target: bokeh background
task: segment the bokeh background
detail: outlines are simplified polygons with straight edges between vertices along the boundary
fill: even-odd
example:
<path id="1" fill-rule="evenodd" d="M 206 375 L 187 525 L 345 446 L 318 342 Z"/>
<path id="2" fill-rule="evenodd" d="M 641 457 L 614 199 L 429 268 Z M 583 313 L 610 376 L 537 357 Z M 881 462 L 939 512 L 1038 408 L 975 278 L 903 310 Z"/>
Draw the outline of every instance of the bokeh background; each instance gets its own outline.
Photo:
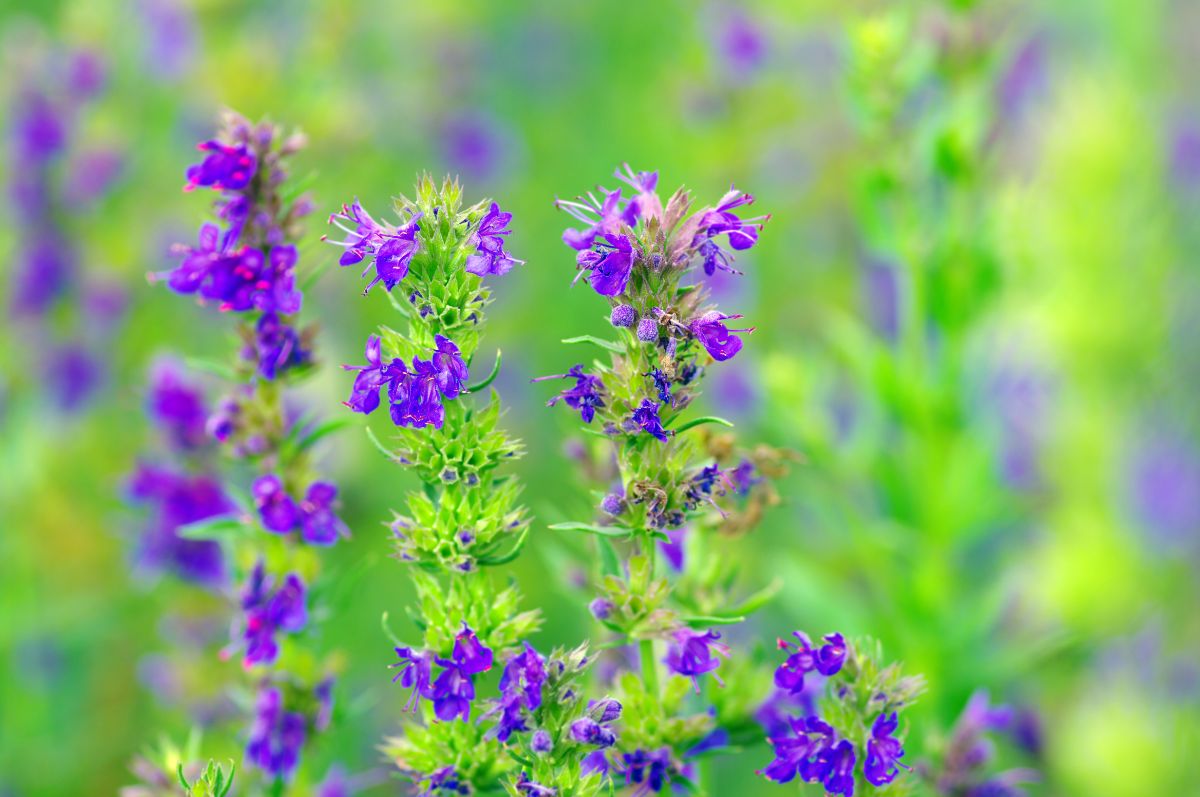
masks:
<path id="1" fill-rule="evenodd" d="M 183 172 L 224 106 L 304 130 L 311 146 L 295 160 L 317 203 L 301 270 L 314 276 L 305 311 L 320 321 L 321 372 L 306 386 L 308 404 L 336 416 L 367 332 L 390 314 L 319 242 L 323 214 L 355 196 L 378 209 L 423 171 L 459 173 L 471 199 L 493 196 L 515 214 L 510 250 L 528 262 L 497 283 L 488 341 L 505 352 L 499 389 L 530 454 L 517 466 L 541 524 L 588 515 L 590 500 L 563 452 L 573 426 L 528 379 L 575 363 L 561 338 L 604 331 L 604 309 L 589 290 L 568 288 L 574 268 L 553 200 L 607 181 L 622 161 L 715 200 L 732 181 L 773 217 L 758 245 L 717 288 L 722 305 L 757 327 L 742 355 L 712 378 L 707 403 L 738 422 L 741 438 L 794 449 L 804 457 L 780 487 L 785 499 L 742 550 L 750 579 L 784 581 L 777 599 L 734 639 L 768 641 L 797 627 L 873 635 L 931 686 L 913 712 L 908 761 L 934 752 L 976 687 L 1039 718 L 1034 795 L 1199 795 L 1193 758 L 1200 745 L 1200 624 L 1197 571 L 1200 522 L 1200 268 L 1200 6 L 1185 0 L 901 3 L 864 2 L 645 3 L 151 0 L 19 0 L 0 9 L 0 64 L 7 191 L 0 252 L 0 795 L 110 794 L 128 781 L 132 756 L 227 711 L 211 666 L 213 597 L 135 566 L 133 551 L 147 515 L 125 498 L 129 473 L 154 447 L 143 406 L 148 365 L 167 353 L 219 359 L 233 347 L 228 320 L 150 284 L 145 275 L 169 268 L 168 244 L 192 240 L 206 200 L 180 192 Z M 375 745 L 397 726 L 401 697 L 387 689 L 390 646 L 379 628 L 383 609 L 398 617 L 410 595 L 379 523 L 408 481 L 355 429 L 325 444 L 322 465 L 341 486 L 353 540 L 331 551 L 332 569 L 358 580 L 323 633 L 344 654 L 346 715 L 313 756 L 315 772 L 338 763 L 380 794 L 405 792 L 384 770 Z M 544 607 L 546 645 L 576 641 L 588 598 L 570 590 L 573 542 L 538 530 L 516 570 L 529 604 Z M 50 160 L 61 203 L 52 219 L 29 217 L 20 125 L 46 123 L 31 96 L 58 108 L 61 144 Z M 770 756 L 765 746 L 719 762 L 716 794 L 771 794 L 785 790 L 752 775 Z"/>

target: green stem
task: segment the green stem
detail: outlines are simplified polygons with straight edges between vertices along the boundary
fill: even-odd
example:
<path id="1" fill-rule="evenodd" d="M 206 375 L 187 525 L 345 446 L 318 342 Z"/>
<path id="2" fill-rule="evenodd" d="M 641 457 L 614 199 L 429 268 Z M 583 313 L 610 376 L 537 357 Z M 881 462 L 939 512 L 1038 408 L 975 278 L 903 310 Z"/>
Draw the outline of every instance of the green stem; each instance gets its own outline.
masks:
<path id="1" fill-rule="evenodd" d="M 646 639 L 639 642 L 639 657 L 641 661 L 642 676 L 647 690 L 650 695 L 657 698 L 659 692 L 657 670 L 654 652 L 654 645 L 652 640 Z"/>

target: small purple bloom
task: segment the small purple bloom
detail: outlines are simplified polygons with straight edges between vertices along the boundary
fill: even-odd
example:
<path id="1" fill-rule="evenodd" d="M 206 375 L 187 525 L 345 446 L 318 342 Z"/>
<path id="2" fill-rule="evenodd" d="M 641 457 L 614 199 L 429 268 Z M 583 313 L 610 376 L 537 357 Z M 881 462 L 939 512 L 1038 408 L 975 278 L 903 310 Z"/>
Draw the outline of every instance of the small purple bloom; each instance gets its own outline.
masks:
<path id="1" fill-rule="evenodd" d="M 635 226 L 638 216 L 637 202 L 631 202 L 622 207 L 621 191 L 618 189 L 606 194 L 602 204 L 591 193 L 583 200 L 570 201 L 566 200 L 556 200 L 556 206 L 567 211 L 571 215 L 588 226 L 583 230 L 567 229 L 563 235 L 563 241 L 569 246 L 577 250 L 589 250 L 599 235 L 618 235 L 622 226 Z"/>
<path id="2" fill-rule="evenodd" d="M 606 755 L 604 749 L 597 749 L 583 758 L 581 762 L 581 773 L 584 777 L 592 773 L 599 773 L 603 776 L 607 776 L 610 766 Z"/>
<path id="3" fill-rule="evenodd" d="M 472 629 L 464 622 L 462 630 L 456 635 L 452 653 L 452 657 L 461 670 L 467 674 L 475 674 L 487 671 L 491 668 L 493 661 L 493 654 L 491 650 L 482 644 Z"/>
<path id="4" fill-rule="evenodd" d="M 399 668 L 399 672 L 393 677 L 392 682 L 400 680 L 401 686 L 413 690 L 404 708 L 410 711 L 415 709 L 421 697 L 431 698 L 430 688 L 434 655 L 428 652 L 419 651 L 406 647 L 396 647 L 395 651 L 400 660 L 396 663 L 389 665 L 389 668 Z"/>
<path id="5" fill-rule="evenodd" d="M 624 508 L 624 501 L 622 495 L 615 493 L 608 493 L 602 500 L 600 506 L 601 510 L 607 514 L 614 516 L 621 514 Z"/>
<path id="6" fill-rule="evenodd" d="M 514 787 L 520 794 L 527 795 L 527 797 L 554 797 L 557 793 L 556 789 L 543 786 L 530 780 L 528 774 L 522 771 Z"/>
<path id="7" fill-rule="evenodd" d="M 840 671 L 844 663 L 847 653 L 847 649 L 843 636 L 839 633 L 831 633 L 822 638 L 827 643 L 816 651 L 814 662 L 815 669 L 823 676 L 831 676 Z"/>
<path id="8" fill-rule="evenodd" d="M 675 573 L 681 573 L 684 567 L 686 529 L 671 529 L 666 531 L 668 541 L 658 540 L 658 546 L 669 566 Z"/>
<path id="9" fill-rule="evenodd" d="M 187 382 L 175 363 L 165 361 L 157 364 L 152 371 L 149 395 L 149 410 L 155 421 L 166 433 L 172 445 L 183 450 L 199 449 L 208 442 L 206 427 L 207 415 L 202 391 L 194 384 Z"/>
<path id="10" fill-rule="evenodd" d="M 538 730 L 533 734 L 530 744 L 530 749 L 537 754 L 545 754 L 550 752 L 553 747 L 552 740 L 548 732 L 544 730 Z"/>
<path id="11" fill-rule="evenodd" d="M 568 406 L 579 411 L 584 422 L 589 423 L 594 419 L 596 409 L 606 406 L 603 398 L 604 386 L 600 378 L 583 372 L 582 364 L 576 364 L 565 374 L 542 377 L 531 380 L 535 382 L 563 378 L 576 380 L 576 384 L 553 397 L 547 402 L 547 406 L 553 406 L 560 400 L 564 400 Z"/>
<path id="12" fill-rule="evenodd" d="M 429 697 L 433 703 L 435 715 L 442 721 L 451 721 L 458 717 L 465 721 L 469 720 L 470 707 L 475 695 L 473 682 L 469 675 L 463 672 L 457 663 L 451 660 L 438 658 L 434 661 L 443 668 L 430 689 Z"/>
<path id="13" fill-rule="evenodd" d="M 829 761 L 829 770 L 823 780 L 826 791 L 830 795 L 844 795 L 844 797 L 852 797 L 855 783 L 854 772 L 856 757 L 854 746 L 847 740 L 841 740 L 831 751 Z"/>
<path id="14" fill-rule="evenodd" d="M 256 705 L 256 715 L 246 750 L 247 760 L 268 774 L 286 781 L 291 778 L 299 759 L 299 753 L 307 738 L 307 721 L 302 713 L 286 711 L 282 704 L 282 694 L 278 688 L 268 687 L 260 691 Z"/>
<path id="15" fill-rule="evenodd" d="M 257 162 L 254 154 L 244 145 L 227 145 L 215 140 L 208 140 L 197 145 L 197 150 L 207 154 L 201 163 L 191 166 L 187 169 L 185 190 L 189 191 L 199 187 L 210 187 L 218 190 L 239 191 L 246 188 L 255 174 Z"/>
<path id="16" fill-rule="evenodd" d="M 729 246 L 735 250 L 747 250 L 757 243 L 759 233 L 769 216 L 742 220 L 733 212 L 736 208 L 753 203 L 754 196 L 732 188 L 722 198 L 714 209 L 702 211 L 694 222 L 696 231 L 691 246 L 702 256 L 705 275 L 712 276 L 718 269 L 737 273 L 731 266 L 733 257 L 722 249 L 717 241 L 723 234 Z"/>
<path id="17" fill-rule="evenodd" d="M 155 507 L 155 517 L 139 541 L 137 557 L 140 563 L 156 570 L 170 570 L 186 580 L 215 588 L 226 581 L 226 568 L 220 544 L 212 540 L 192 540 L 179 537 L 179 526 L 231 513 L 235 508 L 215 479 L 206 475 L 190 476 L 143 465 L 138 467 L 131 481 L 130 492 L 133 499 L 150 503 Z"/>
<path id="18" fill-rule="evenodd" d="M 653 380 L 656 392 L 660 401 L 668 406 L 673 406 L 673 398 L 670 391 L 672 380 L 660 369 L 656 368 L 646 374 Z"/>
<path id="19" fill-rule="evenodd" d="M 497 731 L 500 741 L 504 741 L 514 732 L 526 730 L 523 711 L 533 712 L 542 705 L 542 689 L 547 679 L 544 658 L 529 644 L 525 643 L 524 650 L 510 659 L 505 666 L 499 684 L 502 695 L 499 708 L 503 714 Z"/>
<path id="20" fill-rule="evenodd" d="M 272 380 L 290 370 L 309 364 L 311 360 L 311 352 L 303 348 L 300 337 L 295 328 L 283 322 L 275 312 L 265 312 L 260 318 L 255 327 L 255 341 L 251 358 L 257 363 L 257 371 L 262 378 Z"/>
<path id="21" fill-rule="evenodd" d="M 341 536 L 348 536 L 348 530 L 334 511 L 338 490 L 336 486 L 326 482 L 316 481 L 309 486 L 304 500 L 300 505 L 302 536 L 307 543 L 318 545 L 331 545 Z"/>
<path id="22" fill-rule="evenodd" d="M 570 727 L 569 732 L 572 739 L 578 743 L 605 748 L 613 746 L 616 742 L 616 736 L 612 731 L 590 717 L 583 717 L 573 722 Z"/>
<path id="23" fill-rule="evenodd" d="M 340 265 L 347 266 L 359 263 L 372 256 L 376 274 L 364 291 L 364 296 L 375 284 L 382 283 L 388 292 L 407 276 L 411 260 L 419 248 L 420 213 L 415 214 L 404 224 L 398 227 L 377 222 L 363 209 L 357 200 L 351 205 L 344 205 L 341 213 L 330 215 L 330 221 L 344 231 L 348 237 L 338 244 L 347 248 L 339 261 Z M 366 276 L 371 268 L 370 263 L 361 275 Z M 353 230 L 341 222 L 347 222 L 354 225 Z"/>
<path id="24" fill-rule="evenodd" d="M 516 264 L 525 262 L 513 258 L 504 251 L 505 236 L 509 235 L 511 231 L 506 229 L 512 218 L 512 214 L 500 211 L 498 204 L 493 202 L 487 212 L 481 219 L 477 228 L 469 241 L 476 246 L 476 252 L 467 258 L 465 270 L 478 276 L 495 275 L 504 275 Z"/>
<path id="25" fill-rule="evenodd" d="M 721 661 L 714 653 L 728 657 L 729 647 L 716 641 L 721 635 L 713 629 L 702 633 L 690 629 L 684 628 L 674 632 L 674 639 L 664 660 L 670 670 L 678 674 L 691 678 L 699 692 L 698 677 L 706 673 L 713 673 L 713 677 L 719 685 L 724 685 L 720 678 L 714 673 Z"/>
<path id="26" fill-rule="evenodd" d="M 398 368 L 389 385 L 390 414 L 396 426 L 420 429 L 430 426 L 440 430 L 444 422 L 445 412 L 438 386 L 438 372 L 432 362 L 424 361 L 414 357 L 412 361 L 413 369 L 412 374 L 400 375 Z"/>
<path id="27" fill-rule="evenodd" d="M 280 478 L 274 474 L 267 474 L 256 479 L 252 487 L 254 499 L 264 526 L 269 531 L 284 534 L 293 530 L 300 521 L 300 511 L 293 499 L 286 491 Z"/>
<path id="28" fill-rule="evenodd" d="M 247 668 L 257 665 L 271 665 L 279 655 L 276 636 L 280 631 L 294 633 L 302 630 L 307 623 L 306 592 L 303 582 L 295 573 L 288 574 L 281 585 L 271 591 L 271 581 L 265 574 L 261 560 L 255 567 L 243 592 L 241 603 L 245 616 L 242 638 L 246 647 L 242 663 Z"/>
<path id="29" fill-rule="evenodd" d="M 659 326 L 656 320 L 650 317 L 644 317 L 639 321 L 636 331 L 636 336 L 638 340 L 648 343 L 652 343 L 657 341 L 659 334 Z"/>
<path id="30" fill-rule="evenodd" d="M 631 239 L 624 235 L 603 235 L 605 243 L 594 243 L 595 249 L 580 253 L 577 262 L 581 268 L 591 271 L 589 282 L 599 295 L 611 297 L 622 294 L 626 289 L 633 267 L 635 256 Z"/>
<path id="31" fill-rule="evenodd" d="M 632 794 L 640 797 L 651 792 L 661 792 L 670 783 L 672 766 L 671 749 L 665 747 L 652 753 L 639 749 L 632 752 L 623 754 L 619 772 L 624 775 L 626 786 L 635 785 Z"/>
<path id="32" fill-rule="evenodd" d="M 752 333 L 755 328 L 737 329 L 730 330 L 725 326 L 724 321 L 741 318 L 741 315 L 728 315 L 715 311 L 711 311 L 690 322 L 690 327 L 692 332 L 712 357 L 718 361 L 725 361 L 736 355 L 742 348 L 743 340 L 729 333 Z"/>
<path id="33" fill-rule="evenodd" d="M 590 602 L 588 607 L 591 614 L 598 620 L 607 620 L 615 609 L 613 602 L 604 598 L 597 598 Z"/>
<path id="34" fill-rule="evenodd" d="M 428 775 L 416 779 L 416 784 L 422 787 L 415 797 L 446 797 L 446 795 L 470 795 L 472 790 L 468 782 L 461 780 L 453 766 L 446 766 Z"/>
<path id="35" fill-rule="evenodd" d="M 439 334 L 435 336 L 436 350 L 432 358 L 432 363 L 436 373 L 436 381 L 439 389 L 447 399 L 454 399 L 464 391 L 468 373 L 467 367 L 461 356 L 458 346 L 447 338 Z"/>
<path id="36" fill-rule="evenodd" d="M 659 415 L 659 409 L 661 405 L 645 398 L 632 416 L 633 421 L 644 431 L 664 443 L 673 432 L 668 432 L 662 425 Z"/>
<path id="37" fill-rule="evenodd" d="M 613 308 L 610 318 L 612 326 L 625 328 L 632 327 L 637 320 L 637 314 L 635 309 L 631 305 L 621 304 Z"/>
<path id="38" fill-rule="evenodd" d="M 891 783 L 898 774 L 901 767 L 909 769 L 898 760 L 905 754 L 901 742 L 892 735 L 899 725 L 896 712 L 890 714 L 880 714 L 872 725 L 871 736 L 867 744 L 867 753 L 864 765 L 864 773 L 867 780 L 877 788 Z"/>

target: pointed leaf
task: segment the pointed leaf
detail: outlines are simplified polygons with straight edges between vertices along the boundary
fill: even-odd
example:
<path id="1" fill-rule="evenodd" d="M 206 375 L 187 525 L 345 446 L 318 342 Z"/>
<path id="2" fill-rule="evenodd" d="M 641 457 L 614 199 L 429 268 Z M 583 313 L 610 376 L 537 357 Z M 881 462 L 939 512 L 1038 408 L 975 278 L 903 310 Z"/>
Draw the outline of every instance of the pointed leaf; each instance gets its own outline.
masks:
<path id="1" fill-rule="evenodd" d="M 591 343 L 612 352 L 619 354 L 625 353 L 624 347 L 617 343 L 599 338 L 591 335 L 585 335 L 564 339 L 560 342 L 566 344 L 587 343 Z"/>

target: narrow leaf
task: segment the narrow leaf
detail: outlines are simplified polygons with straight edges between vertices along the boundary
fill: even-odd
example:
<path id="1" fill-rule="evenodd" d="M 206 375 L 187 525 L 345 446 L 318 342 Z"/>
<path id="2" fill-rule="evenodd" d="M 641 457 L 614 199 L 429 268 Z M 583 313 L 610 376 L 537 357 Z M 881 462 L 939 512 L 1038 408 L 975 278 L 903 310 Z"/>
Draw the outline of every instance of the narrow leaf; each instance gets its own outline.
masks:
<path id="1" fill-rule="evenodd" d="M 487 388 L 497 377 L 500 371 L 502 355 L 501 350 L 498 349 L 492 370 L 487 377 L 478 383 L 467 387 L 466 392 L 471 393 L 479 392 Z"/>
<path id="2" fill-rule="evenodd" d="M 225 516 L 197 521 L 178 527 L 177 535 L 183 539 L 196 540 L 231 540 L 245 534 L 249 527 L 245 519 Z"/>
<path id="3" fill-rule="evenodd" d="M 776 578 L 764 588 L 752 594 L 740 603 L 729 609 L 728 614 L 732 616 L 751 614 L 761 608 L 767 603 L 778 593 L 782 586 L 782 581 Z"/>
<path id="4" fill-rule="evenodd" d="M 731 625 L 740 623 L 744 621 L 746 617 L 720 616 L 710 616 L 695 616 L 684 618 L 683 622 L 692 627 L 697 628 L 715 625 Z"/>
<path id="5" fill-rule="evenodd" d="M 394 632 L 390 627 L 389 618 L 389 612 L 384 611 L 381 616 L 381 627 L 384 633 L 396 647 L 405 647 L 405 645 Z"/>
<path id="6" fill-rule="evenodd" d="M 507 553 L 491 556 L 480 557 L 477 562 L 482 566 L 494 566 L 508 563 L 512 561 L 517 557 L 524 545 L 529 531 L 529 526 L 525 526 L 514 545 Z"/>
<path id="7" fill-rule="evenodd" d="M 565 344 L 590 343 L 618 354 L 622 354 L 626 351 L 620 344 L 590 335 L 586 335 L 563 339 L 561 342 Z"/>
<path id="8" fill-rule="evenodd" d="M 321 423 L 316 426 L 296 444 L 296 450 L 302 452 L 307 450 L 324 437 L 348 427 L 356 423 L 356 419 L 348 417 L 330 419 Z"/>
<path id="9" fill-rule="evenodd" d="M 184 775 L 182 762 L 178 762 L 176 772 L 180 783 L 186 791 L 190 790 L 190 786 Z"/>
<path id="10" fill-rule="evenodd" d="M 698 426 L 709 423 L 714 423 L 730 428 L 735 427 L 733 423 L 723 418 L 715 416 L 706 416 L 693 419 L 685 423 L 675 430 L 678 434 Z"/>
<path id="11" fill-rule="evenodd" d="M 603 527 L 577 522 L 566 522 L 562 523 L 552 524 L 547 527 L 552 530 L 560 530 L 581 531 L 606 537 L 617 538 L 625 538 L 631 535 L 631 530 L 620 527 Z"/>
<path id="12" fill-rule="evenodd" d="M 370 427 L 366 425 L 365 430 L 367 435 L 375 447 L 387 458 L 392 461 L 397 461 L 397 457 L 383 445 Z"/>

